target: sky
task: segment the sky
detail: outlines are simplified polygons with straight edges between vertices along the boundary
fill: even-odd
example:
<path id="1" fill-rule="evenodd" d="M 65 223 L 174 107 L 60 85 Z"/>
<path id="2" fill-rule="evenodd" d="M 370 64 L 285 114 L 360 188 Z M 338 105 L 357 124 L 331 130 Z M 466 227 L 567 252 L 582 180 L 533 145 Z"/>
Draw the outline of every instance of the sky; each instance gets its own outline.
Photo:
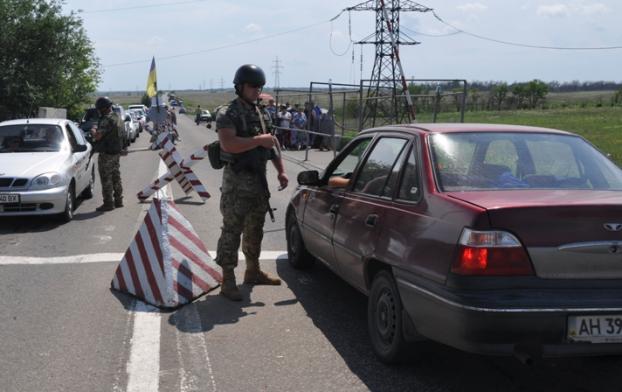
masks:
<path id="1" fill-rule="evenodd" d="M 374 46 L 351 44 L 373 33 L 375 28 L 375 13 L 371 11 L 345 12 L 333 22 L 328 21 L 347 7 L 359 4 L 361 0 L 274 1 L 270 0 L 147 0 L 95 2 L 91 0 L 65 0 L 64 12 L 78 11 L 103 70 L 99 91 L 145 91 L 151 57 L 155 56 L 159 88 L 165 90 L 230 88 L 235 71 L 242 64 L 251 63 L 262 67 L 267 77 L 267 87 L 275 87 L 278 57 L 279 87 L 308 87 L 311 81 L 358 84 L 362 74 L 363 79 L 370 79 L 374 61 Z M 431 12 L 402 12 L 400 29 L 422 44 L 413 46 L 401 46 L 402 67 L 407 78 L 519 82 L 535 79 L 546 81 L 622 81 L 622 2 L 618 0 L 430 0 L 419 3 L 433 9 L 442 22 Z M 502 44 L 489 39 L 534 46 L 577 48 L 620 47 L 607 50 L 556 50 Z"/>

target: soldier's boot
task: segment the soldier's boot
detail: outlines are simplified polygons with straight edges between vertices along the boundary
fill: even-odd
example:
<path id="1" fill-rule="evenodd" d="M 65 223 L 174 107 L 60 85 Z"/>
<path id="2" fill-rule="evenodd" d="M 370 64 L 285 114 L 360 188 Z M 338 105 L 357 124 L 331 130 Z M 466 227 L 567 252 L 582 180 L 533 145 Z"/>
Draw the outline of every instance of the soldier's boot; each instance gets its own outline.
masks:
<path id="1" fill-rule="evenodd" d="M 104 212 L 113 210 L 114 208 L 114 206 L 112 202 L 104 202 L 103 204 L 96 208 L 96 211 L 100 212 Z"/>
<path id="2" fill-rule="evenodd" d="M 220 294 L 225 297 L 232 301 L 242 301 L 242 295 L 237 286 L 236 283 L 234 271 L 233 269 L 223 269 L 223 281 L 221 285 L 221 289 Z"/>
<path id="3" fill-rule="evenodd" d="M 250 261 L 246 260 L 247 268 L 245 272 L 244 279 L 244 284 L 257 285 L 281 285 L 281 279 L 273 277 L 261 270 L 258 261 Z"/>
<path id="4" fill-rule="evenodd" d="M 123 198 L 117 198 L 119 199 L 115 199 L 114 206 L 116 208 L 122 208 L 124 206 L 123 202 Z"/>

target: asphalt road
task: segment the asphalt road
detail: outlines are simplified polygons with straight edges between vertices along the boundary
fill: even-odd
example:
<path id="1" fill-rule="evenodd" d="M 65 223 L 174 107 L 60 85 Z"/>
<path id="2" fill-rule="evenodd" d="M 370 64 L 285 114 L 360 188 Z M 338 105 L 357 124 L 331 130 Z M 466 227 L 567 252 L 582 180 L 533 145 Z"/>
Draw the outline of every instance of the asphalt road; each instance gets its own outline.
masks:
<path id="1" fill-rule="evenodd" d="M 278 193 L 275 171 L 271 168 L 269 176 L 277 222 L 267 222 L 263 248 L 273 256 L 262 262 L 264 269 L 281 277 L 284 284 L 278 287 L 242 287 L 244 302 L 232 303 L 213 292 L 174 312 L 161 312 L 142 305 L 130 297 L 109 290 L 110 282 L 121 255 L 128 247 L 150 203 L 139 203 L 134 195 L 157 176 L 159 157 L 152 151 L 136 151 L 121 160 L 126 207 L 103 214 L 94 212 L 101 199 L 99 187 L 94 199 L 80 202 L 74 220 L 66 225 L 45 217 L 0 219 L 0 391 L 394 391 L 622 391 L 622 359 L 614 357 L 546 360 L 527 367 L 514 359 L 471 355 L 429 341 L 413 347 L 413 355 L 406 364 L 390 367 L 377 362 L 370 349 L 366 325 L 366 298 L 321 266 L 302 273 L 287 266 L 282 216 L 300 166 L 289 160 L 286 164 L 292 187 Z M 205 161 L 194 166 L 194 171 L 213 196 L 204 205 L 195 193 L 187 198 L 176 184 L 171 187 L 177 205 L 211 251 L 215 250 L 221 222 L 218 209 L 220 174 Z M 215 138 L 215 132 L 194 124 L 190 118 L 179 116 L 182 141 L 178 146 L 185 156 Z M 147 136 L 144 132 L 132 149 L 148 146 Z"/>

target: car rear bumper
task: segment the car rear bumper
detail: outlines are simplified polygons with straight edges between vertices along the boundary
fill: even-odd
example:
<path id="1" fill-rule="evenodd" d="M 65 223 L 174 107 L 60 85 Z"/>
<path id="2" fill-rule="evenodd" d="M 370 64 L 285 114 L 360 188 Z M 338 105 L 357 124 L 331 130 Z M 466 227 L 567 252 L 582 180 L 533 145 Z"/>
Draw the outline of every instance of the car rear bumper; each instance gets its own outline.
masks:
<path id="1" fill-rule="evenodd" d="M 587 343 L 570 341 L 567 337 L 568 316 L 605 315 L 622 315 L 622 299 L 618 305 L 610 306 L 596 306 L 589 301 L 583 306 L 577 306 L 574 302 L 572 307 L 554 306 L 517 306 L 517 298 L 503 298 L 503 295 L 494 294 L 484 301 L 476 296 L 468 298 L 452 295 L 443 295 L 398 276 L 396 279 L 404 307 L 410 316 L 418 333 L 428 338 L 468 352 L 491 355 L 514 355 L 528 357 L 547 357 L 622 354 L 622 343 Z"/>
<path id="2" fill-rule="evenodd" d="M 45 190 L 35 191 L 31 191 L 9 192 L 20 194 L 20 203 L 6 204 L 0 204 L 0 216 L 46 215 L 56 214 L 64 212 L 67 194 L 67 187 L 65 186 Z"/>

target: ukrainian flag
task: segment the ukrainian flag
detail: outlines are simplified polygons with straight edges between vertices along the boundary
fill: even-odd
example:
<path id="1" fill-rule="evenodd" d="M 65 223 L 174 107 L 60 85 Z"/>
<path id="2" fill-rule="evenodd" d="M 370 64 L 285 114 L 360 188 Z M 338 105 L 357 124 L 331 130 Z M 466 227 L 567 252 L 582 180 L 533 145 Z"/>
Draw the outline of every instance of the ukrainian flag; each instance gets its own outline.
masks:
<path id="1" fill-rule="evenodd" d="M 155 59 L 153 56 L 152 60 L 148 78 L 146 92 L 149 97 L 152 97 L 157 95 L 157 79 L 156 72 Z"/>

